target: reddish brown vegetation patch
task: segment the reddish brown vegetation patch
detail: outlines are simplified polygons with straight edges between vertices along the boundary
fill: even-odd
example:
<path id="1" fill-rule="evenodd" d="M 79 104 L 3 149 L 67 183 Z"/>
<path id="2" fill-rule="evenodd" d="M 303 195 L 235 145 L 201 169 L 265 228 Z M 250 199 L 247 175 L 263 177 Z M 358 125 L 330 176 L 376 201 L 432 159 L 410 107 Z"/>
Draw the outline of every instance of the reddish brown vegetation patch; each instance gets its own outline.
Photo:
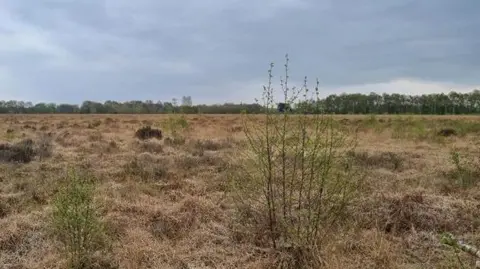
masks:
<path id="1" fill-rule="evenodd" d="M 154 129 L 150 127 L 152 126 L 147 126 L 141 128 L 136 131 L 135 136 L 136 137 L 142 140 L 150 139 L 151 138 L 162 139 L 162 131 L 158 129 Z"/>
<path id="2" fill-rule="evenodd" d="M 457 134 L 456 130 L 455 130 L 451 128 L 444 128 L 446 129 L 442 129 L 437 133 L 438 135 L 446 137 L 451 136 L 457 135 Z"/>
<path id="3" fill-rule="evenodd" d="M 32 139 L 27 139 L 19 142 L 15 144 L 0 144 L 0 161 L 5 162 L 30 163 L 35 156 L 34 143 Z"/>

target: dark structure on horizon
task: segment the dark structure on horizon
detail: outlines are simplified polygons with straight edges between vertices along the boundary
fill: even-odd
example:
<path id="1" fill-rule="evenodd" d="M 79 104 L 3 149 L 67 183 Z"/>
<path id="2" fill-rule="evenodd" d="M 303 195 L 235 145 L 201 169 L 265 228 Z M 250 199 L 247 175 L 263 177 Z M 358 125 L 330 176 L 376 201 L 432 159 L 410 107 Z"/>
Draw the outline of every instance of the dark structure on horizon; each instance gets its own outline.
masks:
<path id="1" fill-rule="evenodd" d="M 288 112 L 292 112 L 293 111 L 289 104 L 283 103 L 278 103 L 277 108 L 278 112 L 283 113 L 286 111 Z"/>

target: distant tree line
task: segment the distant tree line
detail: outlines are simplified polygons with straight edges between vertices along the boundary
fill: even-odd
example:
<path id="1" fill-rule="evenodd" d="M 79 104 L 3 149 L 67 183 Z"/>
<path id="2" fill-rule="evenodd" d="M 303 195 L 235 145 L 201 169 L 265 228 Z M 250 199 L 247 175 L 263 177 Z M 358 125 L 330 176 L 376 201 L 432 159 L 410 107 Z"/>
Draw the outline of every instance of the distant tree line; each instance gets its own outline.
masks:
<path id="1" fill-rule="evenodd" d="M 308 111 L 312 113 L 321 112 L 339 114 L 465 114 L 475 114 L 480 113 L 480 90 L 474 90 L 468 93 L 458 93 L 453 91 L 447 94 L 431 94 L 415 95 L 393 94 L 378 94 L 374 93 L 366 94 L 348 94 L 330 95 L 316 103 L 315 101 L 304 102 L 291 107 L 293 111 Z M 237 114 L 246 111 L 250 113 L 260 113 L 264 111 L 263 107 L 259 104 L 240 104 L 230 103 L 211 105 L 193 105 L 191 97 L 183 96 L 180 105 L 175 98 L 170 102 L 155 102 L 151 100 L 142 101 L 136 100 L 124 102 L 119 102 L 110 100 L 103 103 L 92 101 L 84 101 L 81 105 L 71 104 L 40 103 L 34 104 L 30 102 L 18 101 L 0 101 L 0 113 L 4 114 L 9 113 L 42 114 L 53 113 L 66 114 L 70 113 L 87 114 L 148 114 L 177 113 L 196 114 L 200 113 L 207 114 Z M 286 107 L 290 112 L 290 105 L 280 103 L 278 109 L 283 111 Z"/>
<path id="2" fill-rule="evenodd" d="M 442 93 L 438 94 L 409 95 L 399 94 L 379 94 L 373 93 L 367 94 L 351 94 L 331 95 L 320 101 L 326 113 L 346 114 L 436 114 L 440 115 L 447 114 L 475 114 L 480 113 L 480 90 L 473 90 L 472 92 L 466 93 L 458 93 L 453 91 L 447 94 Z"/>
<path id="3" fill-rule="evenodd" d="M 210 105 L 193 105 L 191 97 L 187 96 L 182 98 L 181 104 L 177 104 L 178 100 L 174 99 L 170 102 L 165 102 L 148 100 L 144 101 L 136 100 L 120 102 L 109 100 L 103 103 L 92 101 L 84 101 L 81 105 L 73 104 L 37 103 L 11 100 L 9 101 L 0 101 L 0 114 L 51 114 L 55 113 L 62 114 L 130 114 L 161 114 L 176 113 L 197 114 L 201 113 L 210 114 L 235 114 L 244 111 L 251 113 L 259 113 L 263 111 L 262 105 L 256 104 L 238 104 L 230 103 Z"/>

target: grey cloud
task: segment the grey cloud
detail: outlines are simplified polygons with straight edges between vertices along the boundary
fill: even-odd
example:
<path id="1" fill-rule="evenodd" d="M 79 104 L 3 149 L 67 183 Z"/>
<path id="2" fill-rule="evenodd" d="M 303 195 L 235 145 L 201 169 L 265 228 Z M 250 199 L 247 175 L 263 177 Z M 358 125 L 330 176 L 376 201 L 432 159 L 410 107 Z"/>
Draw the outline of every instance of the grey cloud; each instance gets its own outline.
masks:
<path id="1" fill-rule="evenodd" d="M 207 0 L 203 1 L 107 0 L 46 0 L 30 1 L 6 0 L 0 12 L 0 67 L 8 71 L 10 82 L 0 86 L 0 96 L 27 96 L 32 100 L 43 100 L 77 102 L 87 99 L 103 100 L 156 99 L 166 100 L 183 95 L 191 95 L 195 101 L 212 102 L 236 101 L 231 98 L 247 100 L 260 89 L 247 90 L 265 80 L 268 63 L 276 61 L 276 74 L 280 75 L 284 54 L 288 52 L 291 58 L 292 77 L 301 80 L 303 76 L 319 77 L 323 85 L 330 89 L 407 79 L 430 81 L 437 83 L 479 84 L 479 72 L 480 18 L 476 14 L 480 8 L 480 2 L 474 0 L 396 1 L 310 0 Z"/>

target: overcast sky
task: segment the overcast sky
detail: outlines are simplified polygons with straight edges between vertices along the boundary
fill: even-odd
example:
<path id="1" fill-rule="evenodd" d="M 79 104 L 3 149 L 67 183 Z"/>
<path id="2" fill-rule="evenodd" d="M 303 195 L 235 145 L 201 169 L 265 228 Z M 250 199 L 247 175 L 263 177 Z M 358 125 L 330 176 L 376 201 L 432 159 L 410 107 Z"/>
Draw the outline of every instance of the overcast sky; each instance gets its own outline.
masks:
<path id="1" fill-rule="evenodd" d="M 480 0 L 472 0 L 214 0 L 0 0 L 0 99 L 21 99 L 36 102 L 45 101 L 79 103 L 84 100 L 144 100 L 148 99 L 168 101 L 189 94 L 195 103 L 252 102 L 254 98 L 261 97 L 261 85 L 267 82 L 267 72 L 270 61 L 275 63 L 274 80 L 279 81 L 286 52 L 290 57 L 291 80 L 299 82 L 306 74 L 313 82 L 317 76 L 321 82 L 321 89 L 324 94 L 347 92 L 380 92 L 427 93 L 454 90 L 467 91 L 480 86 Z"/>

